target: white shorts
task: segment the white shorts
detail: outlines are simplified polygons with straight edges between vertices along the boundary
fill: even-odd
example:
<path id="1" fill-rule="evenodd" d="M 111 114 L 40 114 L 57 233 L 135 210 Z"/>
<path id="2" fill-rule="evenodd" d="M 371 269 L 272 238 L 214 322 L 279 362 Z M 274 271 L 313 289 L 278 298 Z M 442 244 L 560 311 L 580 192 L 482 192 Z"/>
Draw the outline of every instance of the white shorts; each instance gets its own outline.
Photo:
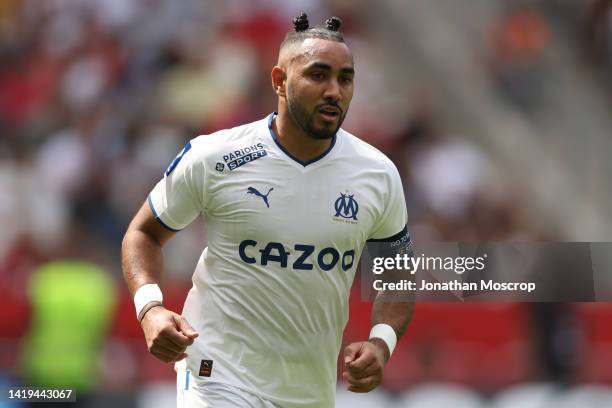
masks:
<path id="1" fill-rule="evenodd" d="M 177 408 L 279 408 L 279 406 L 254 394 L 245 391 L 227 384 L 215 382 L 197 383 L 191 374 L 186 369 L 184 360 L 175 364 L 175 369 L 177 372 Z"/>

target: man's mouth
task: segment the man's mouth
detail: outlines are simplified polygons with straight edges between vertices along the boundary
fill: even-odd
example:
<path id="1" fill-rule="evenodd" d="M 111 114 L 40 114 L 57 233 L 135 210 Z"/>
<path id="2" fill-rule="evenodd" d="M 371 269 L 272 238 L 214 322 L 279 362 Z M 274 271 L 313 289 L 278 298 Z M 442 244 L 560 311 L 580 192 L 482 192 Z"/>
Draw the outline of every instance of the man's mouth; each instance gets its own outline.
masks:
<path id="1" fill-rule="evenodd" d="M 335 121 L 340 115 L 340 109 L 335 107 L 326 106 L 326 107 L 319 108 L 317 111 L 323 118 L 329 121 Z"/>

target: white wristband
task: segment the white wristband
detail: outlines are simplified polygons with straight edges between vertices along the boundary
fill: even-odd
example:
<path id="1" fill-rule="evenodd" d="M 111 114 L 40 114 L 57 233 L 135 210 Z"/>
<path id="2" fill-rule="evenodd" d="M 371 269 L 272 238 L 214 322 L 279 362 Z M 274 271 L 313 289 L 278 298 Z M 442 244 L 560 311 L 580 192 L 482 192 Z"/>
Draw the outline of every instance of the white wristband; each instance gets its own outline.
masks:
<path id="1" fill-rule="evenodd" d="M 394 330 L 391 326 L 387 324 L 381 323 L 376 325 L 372 327 L 370 334 L 369 339 L 375 338 L 379 338 L 383 340 L 387 344 L 390 353 L 389 355 L 390 357 L 393 352 L 397 342 L 397 336 Z"/>
<path id="2" fill-rule="evenodd" d="M 139 287 L 134 296 L 134 302 L 136 310 L 136 314 L 137 318 L 144 307 L 149 303 L 153 301 L 157 301 L 162 302 L 163 298 L 162 292 L 157 284 L 146 284 Z"/>

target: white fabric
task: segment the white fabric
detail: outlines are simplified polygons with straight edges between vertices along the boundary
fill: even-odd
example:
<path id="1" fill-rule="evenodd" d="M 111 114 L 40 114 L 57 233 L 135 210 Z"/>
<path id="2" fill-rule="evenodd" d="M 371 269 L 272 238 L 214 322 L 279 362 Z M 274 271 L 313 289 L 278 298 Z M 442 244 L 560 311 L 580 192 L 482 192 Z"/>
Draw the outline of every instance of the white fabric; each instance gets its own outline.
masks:
<path id="1" fill-rule="evenodd" d="M 513 408 L 517 407 L 526 408 L 542 408 L 554 406 L 557 407 L 559 402 L 560 386 L 554 383 L 530 383 L 526 384 L 521 384 L 504 389 L 497 393 L 492 399 L 490 403 L 490 408 Z"/>
<path id="2" fill-rule="evenodd" d="M 392 355 L 397 342 L 397 336 L 394 330 L 390 325 L 381 323 L 376 325 L 372 327 L 370 334 L 369 339 L 375 338 L 379 338 L 383 340 L 388 345 L 390 355 Z"/>
<path id="3" fill-rule="evenodd" d="M 423 408 L 437 408 L 441 407 L 464 408 L 483 408 L 487 406 L 482 397 L 473 390 L 456 384 L 432 384 L 423 384 L 411 389 L 397 400 L 398 407 Z"/>
<path id="4" fill-rule="evenodd" d="M 158 285 L 156 284 L 145 284 L 138 288 L 134 296 L 134 301 L 136 312 L 136 317 L 138 318 L 142 309 L 149 303 L 155 301 L 163 302 L 163 295 Z"/>
<path id="5" fill-rule="evenodd" d="M 348 384 L 346 383 L 341 383 L 338 387 L 336 395 L 335 408 L 407 408 L 404 406 L 395 405 L 395 401 L 381 386 L 372 391 L 367 393 L 356 393 L 347 390 Z"/>
<path id="6" fill-rule="evenodd" d="M 555 407 L 566 408 L 579 408 L 608 407 L 612 406 L 612 390 L 609 386 L 594 384 L 586 384 L 574 387 L 559 395 L 557 399 L 553 401 Z"/>
<path id="7" fill-rule="evenodd" d="M 196 382 L 193 375 L 186 368 L 184 360 L 176 364 L 177 376 L 177 389 L 176 404 L 177 408 L 277 408 L 281 408 L 269 401 L 263 399 L 256 395 L 226 384 L 213 382 L 201 383 Z"/>
<path id="8" fill-rule="evenodd" d="M 194 373 L 198 373 L 202 358 L 214 361 L 210 377 L 193 376 L 200 383 L 215 382 L 235 386 L 284 407 L 333 406 L 336 382 L 336 363 L 348 314 L 348 296 L 363 246 L 368 239 L 390 237 L 402 231 L 408 219 L 400 177 L 394 165 L 381 152 L 341 129 L 331 150 L 321 158 L 305 166 L 292 159 L 277 143 L 269 128 L 268 118 L 250 124 L 192 139 L 148 197 L 155 216 L 170 229 L 181 230 L 203 212 L 207 224 L 208 248 L 203 251 L 193 276 L 193 286 L 186 299 L 183 314 L 200 335 L 188 350 L 187 367 Z M 237 168 L 237 160 L 246 156 L 249 162 Z"/>

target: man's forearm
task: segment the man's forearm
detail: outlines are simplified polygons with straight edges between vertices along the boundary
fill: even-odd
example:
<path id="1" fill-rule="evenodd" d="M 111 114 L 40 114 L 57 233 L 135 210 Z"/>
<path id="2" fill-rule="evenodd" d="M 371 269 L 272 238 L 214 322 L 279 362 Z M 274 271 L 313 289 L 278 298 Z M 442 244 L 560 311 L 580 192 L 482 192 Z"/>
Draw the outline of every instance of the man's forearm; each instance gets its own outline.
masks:
<path id="1" fill-rule="evenodd" d="M 132 296 L 139 287 L 148 283 L 155 283 L 159 281 L 162 275 L 163 267 L 163 257 L 161 244 L 152 237 L 141 231 L 137 230 L 128 230 L 122 242 L 122 259 L 123 275 Z"/>
<path id="2" fill-rule="evenodd" d="M 163 244 L 171 235 L 160 232 L 146 233 L 157 226 L 154 219 L 149 218 L 139 225 L 148 224 L 148 228 L 138 228 L 138 221 L 131 224 L 123 240 L 122 247 L 122 261 L 124 278 L 134 299 L 137 316 L 142 328 L 149 352 L 162 361 L 170 363 L 179 361 L 187 357 L 186 348 L 193 343 L 198 334 L 189 324 L 185 318 L 169 310 L 165 309 L 161 303 L 163 297 L 157 285 L 143 285 L 158 282 L 162 275 L 163 263 L 162 248 Z M 145 207 L 144 215 L 148 215 L 148 208 Z"/>
<path id="3" fill-rule="evenodd" d="M 398 341 L 403 334 L 404 334 L 408 327 L 412 318 L 413 312 L 415 308 L 415 301 L 395 301 L 392 299 L 393 295 L 389 295 L 384 292 L 379 292 L 373 306 L 372 317 L 372 326 L 381 323 L 390 325 L 395 331 Z"/>

